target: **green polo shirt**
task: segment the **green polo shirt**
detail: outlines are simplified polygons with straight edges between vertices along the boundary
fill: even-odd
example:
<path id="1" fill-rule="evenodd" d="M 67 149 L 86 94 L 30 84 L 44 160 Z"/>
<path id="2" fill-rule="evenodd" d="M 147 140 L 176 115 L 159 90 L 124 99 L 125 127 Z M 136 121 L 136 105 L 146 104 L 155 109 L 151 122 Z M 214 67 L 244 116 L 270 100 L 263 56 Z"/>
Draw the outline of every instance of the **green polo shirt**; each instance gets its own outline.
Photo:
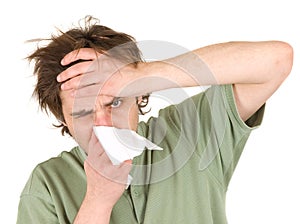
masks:
<path id="1" fill-rule="evenodd" d="M 123 194 L 112 211 L 110 223 L 123 223 L 127 224 L 142 223 L 160 223 L 167 224 L 186 223 L 221 224 L 226 223 L 225 204 L 227 187 L 251 131 L 261 123 L 263 115 L 264 106 L 255 113 L 247 122 L 243 122 L 238 114 L 233 94 L 232 85 L 212 86 L 203 92 L 185 100 L 179 104 L 170 106 L 161 110 L 157 118 L 150 118 L 148 122 L 140 122 L 137 132 L 163 148 L 163 151 L 151 151 L 147 150 L 133 160 L 133 168 L 131 172 L 133 180 L 130 186 Z M 24 224 L 47 223 L 73 223 L 85 195 L 86 189 L 86 179 L 83 165 L 86 155 L 78 146 L 67 152 L 63 152 L 58 156 L 40 164 L 34 169 L 21 195 L 20 199 L 17 223 Z"/>

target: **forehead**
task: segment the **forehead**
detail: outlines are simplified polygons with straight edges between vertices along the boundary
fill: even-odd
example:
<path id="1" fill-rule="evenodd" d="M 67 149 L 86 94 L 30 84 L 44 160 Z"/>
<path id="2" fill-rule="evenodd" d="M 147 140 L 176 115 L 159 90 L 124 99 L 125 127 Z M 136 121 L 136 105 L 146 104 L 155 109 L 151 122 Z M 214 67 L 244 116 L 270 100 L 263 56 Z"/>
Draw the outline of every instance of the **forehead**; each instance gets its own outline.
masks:
<path id="1" fill-rule="evenodd" d="M 115 98 L 116 97 L 106 95 L 102 95 L 86 97 L 75 97 L 71 95 L 72 93 L 72 91 L 62 91 L 60 92 L 60 96 L 62 103 L 63 107 L 72 108 L 94 108 L 96 105 L 101 106 L 99 105 L 103 106 L 112 102 Z"/>

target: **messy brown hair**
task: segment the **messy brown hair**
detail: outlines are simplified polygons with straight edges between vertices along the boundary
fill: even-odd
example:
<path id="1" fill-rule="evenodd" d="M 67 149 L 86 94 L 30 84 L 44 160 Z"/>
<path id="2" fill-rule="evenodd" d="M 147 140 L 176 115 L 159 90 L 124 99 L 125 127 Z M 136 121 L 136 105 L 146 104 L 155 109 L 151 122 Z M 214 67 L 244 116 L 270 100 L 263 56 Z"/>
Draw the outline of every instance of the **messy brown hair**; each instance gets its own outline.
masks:
<path id="1" fill-rule="evenodd" d="M 49 44 L 43 47 L 39 47 L 31 54 L 26 58 L 30 61 L 35 61 L 34 69 L 34 73 L 37 77 L 37 82 L 33 94 L 38 100 L 40 108 L 48 114 L 50 110 L 60 123 L 54 127 L 61 128 L 62 135 L 67 134 L 71 135 L 68 127 L 64 125 L 65 121 L 62 108 L 62 102 L 60 96 L 60 89 L 61 83 L 57 82 L 56 78 L 59 73 L 72 65 L 62 66 L 60 62 L 66 54 L 74 50 L 82 48 L 92 48 L 99 53 L 103 53 L 117 46 L 123 45 L 127 47 L 121 47 L 114 53 L 113 57 L 124 62 L 128 62 L 136 66 L 138 62 L 143 61 L 140 50 L 139 50 L 133 37 L 127 34 L 115 31 L 105 26 L 99 25 L 99 20 L 91 16 L 86 16 L 83 20 L 84 24 L 81 26 L 82 20 L 79 21 L 79 26 L 71 29 L 66 32 L 59 31 L 59 35 L 52 35 L 50 39 L 39 39 L 39 41 L 49 41 Z M 143 101 L 139 106 L 140 113 L 144 113 L 141 109 L 148 103 L 148 96 L 144 96 Z"/>

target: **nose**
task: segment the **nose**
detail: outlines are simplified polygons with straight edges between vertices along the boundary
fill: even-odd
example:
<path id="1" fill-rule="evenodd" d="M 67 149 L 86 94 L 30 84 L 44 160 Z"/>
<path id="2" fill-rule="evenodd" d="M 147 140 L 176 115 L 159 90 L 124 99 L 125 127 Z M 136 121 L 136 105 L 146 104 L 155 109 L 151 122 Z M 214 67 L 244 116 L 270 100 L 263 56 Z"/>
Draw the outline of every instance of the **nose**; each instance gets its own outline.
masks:
<path id="1" fill-rule="evenodd" d="M 112 126 L 112 114 L 104 109 L 105 110 L 101 109 L 103 110 L 100 109 L 95 112 L 94 125 L 97 126 Z"/>

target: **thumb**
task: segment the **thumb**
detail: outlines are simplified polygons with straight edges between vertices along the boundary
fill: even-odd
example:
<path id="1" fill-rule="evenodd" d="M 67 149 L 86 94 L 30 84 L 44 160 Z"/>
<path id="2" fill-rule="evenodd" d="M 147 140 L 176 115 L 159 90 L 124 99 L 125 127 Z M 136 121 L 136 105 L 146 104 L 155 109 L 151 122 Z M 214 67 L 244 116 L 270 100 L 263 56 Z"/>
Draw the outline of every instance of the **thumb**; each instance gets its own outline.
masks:
<path id="1" fill-rule="evenodd" d="M 98 139 L 95 134 L 94 131 L 92 131 L 91 136 L 89 141 L 87 153 L 88 153 L 88 157 L 95 158 L 101 156 L 104 152 L 104 150 Z"/>

